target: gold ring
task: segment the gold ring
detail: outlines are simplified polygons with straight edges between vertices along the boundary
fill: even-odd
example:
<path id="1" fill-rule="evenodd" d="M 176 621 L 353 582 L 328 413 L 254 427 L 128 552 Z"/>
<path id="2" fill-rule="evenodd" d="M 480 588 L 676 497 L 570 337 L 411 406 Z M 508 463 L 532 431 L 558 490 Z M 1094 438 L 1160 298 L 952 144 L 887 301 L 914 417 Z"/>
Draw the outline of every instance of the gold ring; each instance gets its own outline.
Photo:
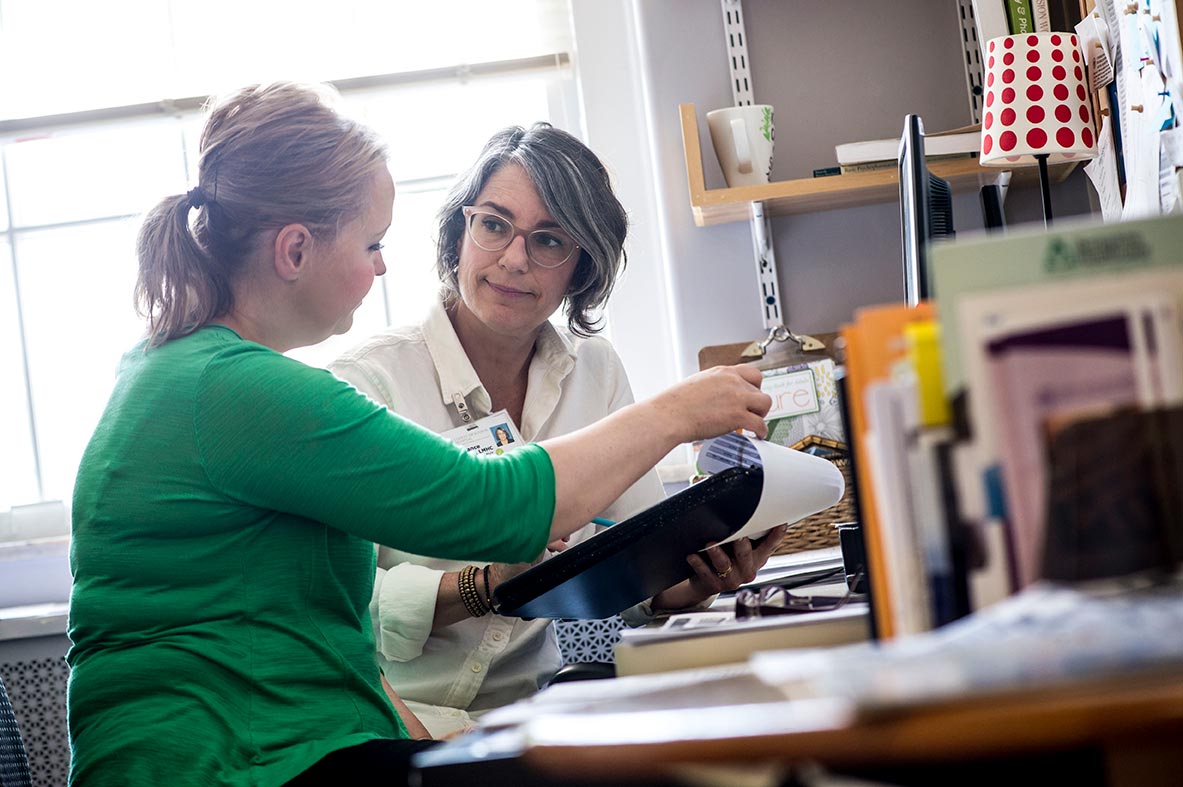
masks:
<path id="1" fill-rule="evenodd" d="M 725 571 L 720 572 L 716 572 L 717 577 L 721 579 L 727 578 L 731 572 L 733 568 L 734 564 L 729 564 Z"/>

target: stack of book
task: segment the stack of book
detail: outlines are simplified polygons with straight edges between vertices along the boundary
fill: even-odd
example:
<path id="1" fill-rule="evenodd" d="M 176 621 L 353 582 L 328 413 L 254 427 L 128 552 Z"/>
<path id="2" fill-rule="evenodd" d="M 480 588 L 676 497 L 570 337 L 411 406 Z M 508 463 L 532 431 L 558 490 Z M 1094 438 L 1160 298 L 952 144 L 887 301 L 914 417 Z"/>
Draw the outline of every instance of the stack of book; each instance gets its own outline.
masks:
<path id="1" fill-rule="evenodd" d="M 815 170 L 814 177 L 897 168 L 900 143 L 900 137 L 883 139 L 853 142 L 836 145 L 835 152 L 838 166 Z M 925 134 L 925 152 L 927 161 L 955 158 L 976 158 L 980 149 L 980 124 L 940 132 Z"/>
<path id="2" fill-rule="evenodd" d="M 1082 16 L 1076 0 L 972 0 L 972 4 L 980 43 L 983 47 L 992 38 L 1036 32 L 1049 32 L 1054 31 L 1071 32 Z"/>

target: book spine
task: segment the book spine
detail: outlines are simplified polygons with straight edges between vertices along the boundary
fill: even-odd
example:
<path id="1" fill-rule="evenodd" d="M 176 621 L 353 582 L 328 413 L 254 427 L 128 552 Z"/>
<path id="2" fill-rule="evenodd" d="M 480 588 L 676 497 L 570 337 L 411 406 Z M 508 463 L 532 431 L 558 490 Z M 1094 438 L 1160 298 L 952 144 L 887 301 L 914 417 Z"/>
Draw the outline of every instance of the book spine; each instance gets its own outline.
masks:
<path id="1" fill-rule="evenodd" d="M 1009 31 L 1004 4 L 1007 0 L 971 0 L 980 47 L 984 53 L 989 40 L 1002 36 L 1008 35 Z"/>
<path id="2" fill-rule="evenodd" d="M 1051 27 L 1048 0 L 1030 0 L 1032 8 L 1034 30 L 1037 32 L 1051 32 Z"/>
<path id="3" fill-rule="evenodd" d="M 842 174 L 875 171 L 894 168 L 898 167 L 898 162 L 895 160 L 885 160 L 841 165 L 840 170 Z"/>
<path id="4" fill-rule="evenodd" d="M 1033 25 L 1031 0 L 1005 0 L 1010 33 L 1016 35 L 1029 33 L 1034 31 Z"/>
<path id="5" fill-rule="evenodd" d="M 898 160 L 891 159 L 863 162 L 841 165 L 839 168 L 842 174 L 883 170 L 884 169 L 893 169 L 898 167 Z M 956 159 L 977 157 L 977 153 L 953 153 L 925 157 L 927 163 Z"/>

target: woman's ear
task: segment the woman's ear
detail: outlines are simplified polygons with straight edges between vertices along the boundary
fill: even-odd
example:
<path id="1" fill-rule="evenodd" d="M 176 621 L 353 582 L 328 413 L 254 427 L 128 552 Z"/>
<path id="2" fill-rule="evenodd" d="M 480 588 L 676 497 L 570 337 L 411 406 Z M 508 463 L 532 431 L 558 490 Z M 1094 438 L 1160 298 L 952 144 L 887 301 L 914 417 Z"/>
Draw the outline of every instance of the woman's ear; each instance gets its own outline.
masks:
<path id="1" fill-rule="evenodd" d="M 314 240 L 310 230 L 303 224 L 289 224 L 279 229 L 274 242 L 274 267 L 277 274 L 283 281 L 295 282 L 306 268 Z"/>

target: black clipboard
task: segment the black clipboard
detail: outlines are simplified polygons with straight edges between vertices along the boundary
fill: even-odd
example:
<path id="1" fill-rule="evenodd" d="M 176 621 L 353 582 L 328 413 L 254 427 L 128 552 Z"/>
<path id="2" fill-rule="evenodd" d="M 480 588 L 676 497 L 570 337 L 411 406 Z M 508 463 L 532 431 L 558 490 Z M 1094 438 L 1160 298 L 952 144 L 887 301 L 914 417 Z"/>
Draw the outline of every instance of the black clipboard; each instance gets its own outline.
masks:
<path id="1" fill-rule="evenodd" d="M 746 524 L 757 507 L 763 487 L 763 468 L 756 466 L 731 467 L 685 489 L 498 585 L 493 592 L 497 614 L 527 618 L 601 619 L 612 616 L 692 576 L 686 556 L 712 543 L 728 538 Z"/>

